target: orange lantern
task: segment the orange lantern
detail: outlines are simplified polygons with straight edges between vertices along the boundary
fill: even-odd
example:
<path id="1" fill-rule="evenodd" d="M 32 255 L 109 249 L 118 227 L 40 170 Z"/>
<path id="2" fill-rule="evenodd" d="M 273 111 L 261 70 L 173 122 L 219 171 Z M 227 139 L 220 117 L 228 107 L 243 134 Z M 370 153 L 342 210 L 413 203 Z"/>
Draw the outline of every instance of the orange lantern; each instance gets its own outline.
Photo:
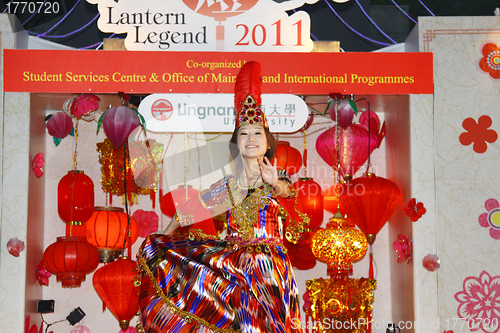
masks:
<path id="1" fill-rule="evenodd" d="M 342 189 L 341 184 L 336 184 L 332 186 L 323 191 L 323 205 L 324 209 L 333 214 L 337 213 L 338 211 L 339 199 L 339 193 L 340 195 Z M 341 214 L 346 214 L 344 207 L 341 204 L 340 209 Z"/>
<path id="2" fill-rule="evenodd" d="M 129 322 L 139 310 L 139 285 L 136 281 L 137 269 L 137 263 L 126 257 L 121 257 L 115 261 L 102 267 L 95 272 L 93 278 L 93 282 L 94 288 L 101 299 L 117 319 L 121 328 L 124 332 L 129 326 Z"/>
<path id="3" fill-rule="evenodd" d="M 178 188 L 164 195 L 160 199 L 160 206 L 162 213 L 169 217 L 173 217 L 178 207 L 187 201 L 194 196 L 198 195 L 199 191 L 195 189 L 190 185 L 185 186 L 181 184 Z"/>
<path id="4" fill-rule="evenodd" d="M 58 237 L 56 242 L 50 245 L 45 251 L 43 256 L 43 260 L 48 271 L 57 276 L 57 281 L 61 283 L 64 288 L 80 287 L 81 282 L 85 281 L 85 276 L 96 269 L 99 263 L 99 253 L 96 247 L 88 243 L 85 238 L 69 237 Z"/>
<path id="5" fill-rule="evenodd" d="M 58 187 L 58 212 L 61 219 L 68 224 L 79 225 L 88 220 L 92 216 L 94 204 L 94 185 L 90 177 L 84 174 L 84 172 L 79 170 L 72 170 L 60 180 Z"/>
<path id="6" fill-rule="evenodd" d="M 310 219 L 308 227 L 310 229 L 314 229 L 320 227 L 323 221 L 324 212 L 323 209 L 323 193 L 320 185 L 311 178 L 301 178 L 296 182 L 291 185 L 297 190 L 297 199 L 300 203 L 302 207 L 301 212 L 307 215 Z"/>
<path id="7" fill-rule="evenodd" d="M 348 215 L 352 218 L 355 223 L 365 234 L 370 245 L 374 243 L 377 234 L 393 213 L 401 197 L 401 192 L 397 185 L 393 182 L 382 177 L 377 177 L 374 173 L 369 173 L 343 184 L 342 188 L 341 203 L 345 208 Z"/>
<path id="8" fill-rule="evenodd" d="M 139 229 L 136 221 L 130 215 L 128 219 L 122 208 L 114 207 L 95 207 L 93 216 L 86 222 L 87 232 L 86 236 L 88 242 L 94 245 L 98 248 L 100 255 L 100 261 L 105 263 L 112 261 L 121 253 L 123 249 L 128 247 L 135 243 L 138 237 Z"/>
<path id="9" fill-rule="evenodd" d="M 329 221 L 326 229 L 319 229 L 312 238 L 311 248 L 313 253 L 319 261 L 326 263 L 328 266 L 328 273 L 332 279 L 341 279 L 351 275 L 353 270 L 352 263 L 361 259 L 365 254 L 367 250 L 367 241 L 362 232 L 354 228 L 352 224 L 344 218 L 340 213 L 336 213 Z"/>
<path id="10" fill-rule="evenodd" d="M 299 171 L 302 165 L 302 156 L 298 150 L 290 146 L 290 143 L 285 141 L 277 141 L 276 150 L 276 165 L 278 169 L 285 169 L 289 175 L 293 175 Z"/>

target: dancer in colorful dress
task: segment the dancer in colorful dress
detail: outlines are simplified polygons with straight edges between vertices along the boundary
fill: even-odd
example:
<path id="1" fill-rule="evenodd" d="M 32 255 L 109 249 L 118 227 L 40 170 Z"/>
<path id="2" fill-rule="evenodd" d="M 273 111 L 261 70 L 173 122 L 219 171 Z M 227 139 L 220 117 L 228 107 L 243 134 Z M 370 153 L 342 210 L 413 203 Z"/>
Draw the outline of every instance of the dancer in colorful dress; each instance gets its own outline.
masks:
<path id="1" fill-rule="evenodd" d="M 300 322 L 299 297 L 292 267 L 283 244 L 283 236 L 294 243 L 308 220 L 295 209 L 296 193 L 290 185 L 290 179 L 284 170 L 277 170 L 270 161 L 274 158 L 276 142 L 269 131 L 265 115 L 260 109 L 260 63 L 248 62 L 243 66 L 237 78 L 235 90 L 236 124 L 230 143 L 231 154 L 236 161 L 236 174 L 227 176 L 179 207 L 176 214 L 162 235 L 151 235 L 145 240 L 138 253 L 141 275 L 141 288 L 140 297 L 141 319 L 146 332 L 219 332 L 276 333 L 303 332 Z M 197 216 L 200 211 L 208 212 L 213 216 L 224 214 L 227 227 L 227 237 L 218 239 L 212 226 L 197 222 L 202 219 Z M 191 227 L 188 236 L 176 234 L 179 227 Z"/>

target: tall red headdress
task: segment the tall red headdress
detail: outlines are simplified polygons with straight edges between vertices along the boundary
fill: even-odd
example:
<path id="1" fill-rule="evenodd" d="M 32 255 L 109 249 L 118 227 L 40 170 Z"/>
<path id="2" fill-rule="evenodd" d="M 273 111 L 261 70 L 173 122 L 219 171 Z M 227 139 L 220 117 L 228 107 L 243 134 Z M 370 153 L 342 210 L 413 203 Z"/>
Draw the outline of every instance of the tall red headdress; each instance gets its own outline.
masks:
<path id="1" fill-rule="evenodd" d="M 237 76 L 235 84 L 235 96 L 234 100 L 236 113 L 236 121 L 235 128 L 236 128 L 246 125 L 261 125 L 264 127 L 268 128 L 267 120 L 264 113 L 261 109 L 261 86 L 262 80 L 260 75 L 261 71 L 261 66 L 259 62 L 251 61 L 244 64 L 241 68 Z"/>

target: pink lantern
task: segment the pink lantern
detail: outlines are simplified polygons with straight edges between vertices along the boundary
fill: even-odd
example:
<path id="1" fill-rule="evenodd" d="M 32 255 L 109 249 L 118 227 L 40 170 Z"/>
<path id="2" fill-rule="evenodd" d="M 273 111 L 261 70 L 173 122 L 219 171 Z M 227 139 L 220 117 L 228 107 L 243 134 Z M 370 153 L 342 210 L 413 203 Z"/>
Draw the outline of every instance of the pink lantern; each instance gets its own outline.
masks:
<path id="1" fill-rule="evenodd" d="M 349 180 L 359 169 L 365 162 L 374 149 L 378 148 L 385 134 L 385 123 L 382 127 L 382 131 L 379 128 L 380 121 L 374 112 L 370 112 L 370 121 L 365 114 L 367 110 L 360 116 L 360 124 L 353 124 L 344 129 L 340 127 L 334 127 L 320 134 L 316 142 L 316 148 L 318 153 L 329 165 L 340 173 L 344 179 Z M 339 154 L 339 169 L 337 165 L 336 136 L 338 136 Z M 368 122 L 372 124 L 370 132 L 367 126 Z"/>
<path id="2" fill-rule="evenodd" d="M 127 140 L 129 136 L 140 124 L 140 119 L 136 110 L 123 106 L 116 107 L 112 107 L 105 112 L 102 117 L 102 123 L 104 131 L 116 149 L 120 148 Z"/>
<path id="3" fill-rule="evenodd" d="M 71 117 L 67 116 L 64 112 L 57 112 L 50 117 L 46 124 L 48 131 L 49 135 L 60 139 L 64 138 L 72 131 L 73 127 L 73 123 Z"/>

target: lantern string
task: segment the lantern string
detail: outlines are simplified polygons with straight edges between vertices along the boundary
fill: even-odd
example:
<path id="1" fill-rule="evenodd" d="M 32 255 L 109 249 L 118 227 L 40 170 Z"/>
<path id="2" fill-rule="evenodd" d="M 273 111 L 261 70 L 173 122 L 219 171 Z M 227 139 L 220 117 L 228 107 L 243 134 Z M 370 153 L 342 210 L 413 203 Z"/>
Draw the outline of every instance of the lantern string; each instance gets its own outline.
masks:
<path id="1" fill-rule="evenodd" d="M 130 229 L 130 218 L 128 206 L 128 201 L 127 180 L 127 176 L 128 172 L 127 171 L 128 167 L 127 162 L 127 154 L 128 142 L 124 142 L 124 148 L 124 193 L 125 209 L 127 217 L 127 223 L 126 234 L 124 238 L 124 241 L 122 249 L 122 256 L 125 256 L 124 252 L 126 243 L 129 238 Z M 131 253 L 128 254 L 131 255 Z M 129 251 L 130 253 L 130 248 Z"/>
<path id="2" fill-rule="evenodd" d="M 304 154 L 304 177 L 307 178 L 307 153 L 306 140 L 306 136 L 305 129 L 303 129 L 303 136 Z"/>
<path id="3" fill-rule="evenodd" d="M 76 172 L 77 168 L 77 148 L 78 134 L 78 130 L 79 118 L 77 118 L 76 121 L 75 129 L 74 133 L 75 137 L 75 143 L 74 160 L 74 169 Z"/>

